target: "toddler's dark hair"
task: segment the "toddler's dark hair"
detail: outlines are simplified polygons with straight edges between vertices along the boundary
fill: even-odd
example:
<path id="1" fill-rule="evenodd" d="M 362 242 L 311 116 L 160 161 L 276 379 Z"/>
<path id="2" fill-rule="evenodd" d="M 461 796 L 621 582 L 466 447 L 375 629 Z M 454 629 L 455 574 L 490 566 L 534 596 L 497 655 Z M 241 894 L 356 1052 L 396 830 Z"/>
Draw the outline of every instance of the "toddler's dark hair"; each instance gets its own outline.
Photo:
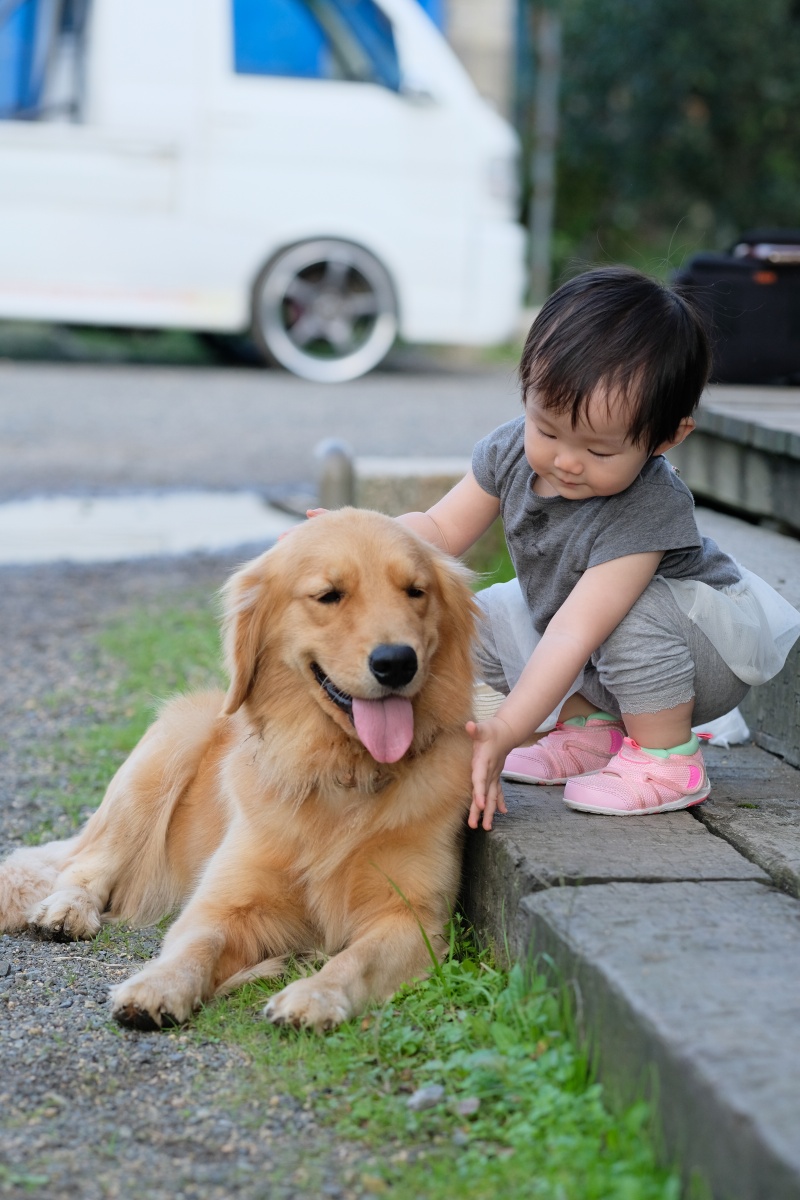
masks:
<path id="1" fill-rule="evenodd" d="M 533 388 L 546 410 L 570 414 L 573 428 L 585 412 L 589 399 L 598 386 L 620 394 L 629 414 L 629 439 L 652 453 L 658 445 L 674 437 L 682 420 L 694 412 L 711 371 L 709 342 L 701 316 L 678 287 L 670 287 L 629 267 L 602 267 L 580 274 L 557 289 L 547 300 L 530 329 L 522 355 L 519 372 L 524 400 Z"/>

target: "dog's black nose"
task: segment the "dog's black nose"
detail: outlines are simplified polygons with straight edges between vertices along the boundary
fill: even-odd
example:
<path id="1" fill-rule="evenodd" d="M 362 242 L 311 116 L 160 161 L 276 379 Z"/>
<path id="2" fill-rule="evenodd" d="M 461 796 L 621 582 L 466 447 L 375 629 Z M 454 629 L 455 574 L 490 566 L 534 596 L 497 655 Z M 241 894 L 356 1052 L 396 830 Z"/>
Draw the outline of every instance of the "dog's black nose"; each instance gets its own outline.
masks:
<path id="1" fill-rule="evenodd" d="M 411 646 L 403 644 L 380 644 L 374 649 L 369 658 L 369 666 L 373 675 L 382 685 L 393 688 L 399 688 L 410 682 L 418 670 L 417 654 Z"/>

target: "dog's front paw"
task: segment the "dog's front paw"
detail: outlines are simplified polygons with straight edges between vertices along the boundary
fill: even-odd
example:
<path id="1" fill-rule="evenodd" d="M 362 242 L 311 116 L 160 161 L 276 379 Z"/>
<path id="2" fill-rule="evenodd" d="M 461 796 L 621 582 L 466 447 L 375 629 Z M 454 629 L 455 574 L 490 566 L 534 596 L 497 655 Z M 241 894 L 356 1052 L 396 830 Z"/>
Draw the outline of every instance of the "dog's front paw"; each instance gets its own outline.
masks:
<path id="1" fill-rule="evenodd" d="M 48 859 L 48 847 L 24 847 L 17 850 L 0 865 L 0 932 L 12 934 L 21 933 L 28 927 L 31 911 L 52 891 L 60 869 Z"/>
<path id="2" fill-rule="evenodd" d="M 40 936 L 55 941 L 67 941 L 91 939 L 96 936 L 101 927 L 102 919 L 95 899 L 82 888 L 68 887 L 55 892 L 33 908 L 27 918 L 31 929 Z"/>
<path id="3" fill-rule="evenodd" d="M 317 974 L 294 982 L 270 999 L 263 1011 L 265 1017 L 274 1024 L 310 1028 L 317 1031 L 326 1031 L 334 1028 L 354 1015 L 352 1006 L 344 991 L 325 982 Z"/>
<path id="4" fill-rule="evenodd" d="M 153 964 L 111 990 L 112 1010 L 113 1019 L 123 1026 L 141 1031 L 148 1032 L 183 1024 L 200 1006 L 202 998 L 196 991 L 193 980 L 187 978 L 187 973 L 179 968 L 161 966 Z"/>

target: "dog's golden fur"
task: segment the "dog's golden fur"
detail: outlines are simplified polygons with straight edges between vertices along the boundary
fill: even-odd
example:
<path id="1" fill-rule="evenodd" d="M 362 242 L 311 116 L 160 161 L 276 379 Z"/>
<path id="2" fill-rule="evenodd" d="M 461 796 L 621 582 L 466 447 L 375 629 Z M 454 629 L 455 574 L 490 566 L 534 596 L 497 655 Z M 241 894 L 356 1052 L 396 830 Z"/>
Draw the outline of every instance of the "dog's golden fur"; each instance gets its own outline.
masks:
<path id="1" fill-rule="evenodd" d="M 113 991 L 113 1013 L 121 1023 L 144 1029 L 186 1020 L 201 1002 L 245 979 L 279 972 L 286 955 L 320 953 L 330 956 L 320 971 L 287 985 L 266 1007 L 270 1020 L 330 1028 L 431 967 L 421 928 L 437 948 L 458 887 L 460 837 L 470 799 L 470 743 L 463 726 L 470 717 L 474 607 L 464 570 L 397 523 L 376 513 L 344 510 L 315 518 L 234 575 L 225 589 L 225 645 L 230 684 L 227 694 L 211 692 L 179 697 L 168 704 L 112 781 L 102 804 L 81 833 L 67 841 L 16 851 L 0 868 L 0 928 L 15 932 L 29 925 L 46 937 L 91 938 L 107 919 L 143 924 L 182 908 L 157 959 Z M 392 690 L 411 698 L 414 740 L 397 762 L 377 762 L 356 734 L 353 722 L 320 683 L 322 675 L 348 695 L 373 700 Z M 390 690 L 369 669 L 374 648 L 385 645 L 411 647 L 418 663 L 413 678 Z"/>

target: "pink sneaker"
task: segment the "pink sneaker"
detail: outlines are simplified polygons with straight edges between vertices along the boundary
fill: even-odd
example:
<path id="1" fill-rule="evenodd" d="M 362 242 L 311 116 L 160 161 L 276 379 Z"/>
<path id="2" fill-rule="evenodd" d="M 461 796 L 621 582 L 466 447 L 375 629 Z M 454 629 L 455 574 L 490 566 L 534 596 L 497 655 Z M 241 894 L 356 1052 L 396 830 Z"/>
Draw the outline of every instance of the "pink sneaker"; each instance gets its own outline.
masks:
<path id="1" fill-rule="evenodd" d="M 563 784 L 570 778 L 597 771 L 603 768 L 622 746 L 625 732 L 623 723 L 612 718 L 602 719 L 595 715 L 585 718 L 573 718 L 567 723 L 558 723 L 554 731 L 533 745 L 514 749 L 506 758 L 502 774 L 503 778 L 527 783 L 544 784 Z"/>
<path id="2" fill-rule="evenodd" d="M 700 747 L 692 754 L 669 754 L 666 758 L 644 751 L 633 739 L 625 737 L 622 748 L 605 768 L 585 779 L 568 781 L 563 795 L 567 806 L 579 811 L 619 816 L 640 815 L 683 809 L 702 802 L 709 794 L 710 788 Z"/>

